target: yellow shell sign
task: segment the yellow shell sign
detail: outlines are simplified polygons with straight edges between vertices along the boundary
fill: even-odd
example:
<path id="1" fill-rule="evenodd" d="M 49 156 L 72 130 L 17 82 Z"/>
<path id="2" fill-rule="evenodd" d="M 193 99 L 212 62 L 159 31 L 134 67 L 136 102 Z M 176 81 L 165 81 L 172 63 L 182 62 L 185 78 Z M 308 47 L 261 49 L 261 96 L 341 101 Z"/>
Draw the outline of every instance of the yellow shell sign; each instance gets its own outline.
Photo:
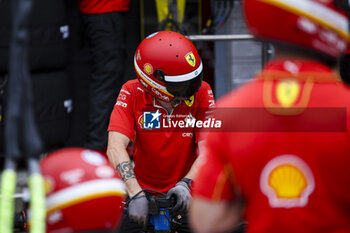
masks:
<path id="1" fill-rule="evenodd" d="M 153 73 L 153 68 L 151 64 L 147 63 L 144 65 L 144 71 L 149 75 Z"/>
<path id="2" fill-rule="evenodd" d="M 185 57 L 187 61 L 191 66 L 195 67 L 196 63 L 196 60 L 194 54 L 191 52 L 189 52 Z"/>
<path id="3" fill-rule="evenodd" d="M 307 205 L 309 196 L 314 190 L 315 183 L 312 171 L 306 163 L 300 158 L 294 155 L 282 155 L 277 157 L 276 157 L 268 162 L 263 169 L 260 178 L 260 189 L 268 198 L 270 206 L 275 208 L 280 207 L 288 208 L 295 207 L 302 207 Z"/>
<path id="4" fill-rule="evenodd" d="M 304 189 L 307 187 L 307 182 L 306 178 L 302 172 L 296 167 L 292 165 L 288 164 L 284 164 L 277 167 L 270 173 L 268 180 L 271 187 L 275 192 L 278 198 L 299 198 Z"/>

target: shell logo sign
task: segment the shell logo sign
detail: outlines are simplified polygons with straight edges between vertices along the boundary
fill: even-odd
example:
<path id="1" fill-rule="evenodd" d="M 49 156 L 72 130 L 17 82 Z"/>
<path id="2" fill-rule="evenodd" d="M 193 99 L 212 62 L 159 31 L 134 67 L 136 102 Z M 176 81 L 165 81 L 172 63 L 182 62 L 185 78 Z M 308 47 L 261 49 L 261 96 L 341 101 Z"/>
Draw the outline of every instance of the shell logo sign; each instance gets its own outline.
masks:
<path id="1" fill-rule="evenodd" d="M 287 208 L 307 206 L 309 195 L 314 191 L 315 185 L 313 174 L 308 165 L 300 158 L 294 155 L 281 155 L 268 162 L 263 169 L 260 178 L 260 186 L 261 190 L 268 198 L 270 206 L 274 208 L 281 207 Z"/>
<path id="2" fill-rule="evenodd" d="M 138 122 L 140 126 L 140 128 L 143 128 L 144 121 L 143 116 L 143 114 L 141 114 L 138 119 Z"/>
<path id="3" fill-rule="evenodd" d="M 153 68 L 151 64 L 147 63 L 144 65 L 144 71 L 149 75 L 151 75 L 153 72 Z"/>

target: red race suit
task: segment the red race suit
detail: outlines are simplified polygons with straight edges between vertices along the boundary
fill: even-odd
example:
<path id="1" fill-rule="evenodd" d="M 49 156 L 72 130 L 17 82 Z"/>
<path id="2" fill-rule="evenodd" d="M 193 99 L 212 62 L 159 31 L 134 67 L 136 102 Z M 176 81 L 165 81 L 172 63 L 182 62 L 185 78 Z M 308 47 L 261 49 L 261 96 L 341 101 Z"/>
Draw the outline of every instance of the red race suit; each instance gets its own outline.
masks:
<path id="1" fill-rule="evenodd" d="M 194 182 L 194 196 L 211 201 L 234 201 L 239 196 L 243 197 L 245 205 L 244 216 L 248 224 L 247 233 L 254 233 L 324 232 L 341 233 L 350 233 L 350 88 L 339 81 L 330 68 L 317 62 L 302 60 L 276 60 L 271 62 L 251 81 L 221 99 L 218 103 L 215 118 L 223 119 L 223 130 L 208 134 L 205 152 L 198 175 Z"/>
<path id="2" fill-rule="evenodd" d="M 106 13 L 116 11 L 127 11 L 129 10 L 129 6 L 130 0 L 78 0 L 80 12 L 86 14 L 91 14 Z"/>
<path id="3" fill-rule="evenodd" d="M 201 88 L 194 96 L 175 107 L 172 113 L 168 115 L 166 111 L 158 102 L 158 101 L 144 90 L 137 79 L 129 81 L 123 85 L 111 115 L 108 131 L 115 131 L 126 135 L 129 139 L 134 141 L 134 161 L 135 165 L 134 169 L 138 182 L 143 189 L 146 188 L 162 192 L 166 192 L 188 173 L 193 163 L 197 157 L 197 143 L 203 139 L 205 133 L 196 127 L 180 127 L 185 125 L 186 120 L 199 119 L 205 119 L 210 113 L 215 104 L 213 94 L 209 84 L 202 82 Z"/>

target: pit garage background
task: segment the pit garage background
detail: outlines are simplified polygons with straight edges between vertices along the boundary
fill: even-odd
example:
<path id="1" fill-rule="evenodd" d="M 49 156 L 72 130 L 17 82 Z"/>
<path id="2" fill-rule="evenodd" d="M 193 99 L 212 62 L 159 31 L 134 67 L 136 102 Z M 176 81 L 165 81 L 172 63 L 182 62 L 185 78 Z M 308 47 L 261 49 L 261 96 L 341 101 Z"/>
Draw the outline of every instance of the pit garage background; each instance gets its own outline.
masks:
<path id="1" fill-rule="evenodd" d="M 87 100 L 90 71 L 89 69 L 90 59 L 87 44 L 85 40 L 79 12 L 76 1 L 62 0 L 36 0 L 33 7 L 33 11 L 30 21 L 30 36 L 29 55 L 31 74 L 35 103 L 36 120 L 47 152 L 65 146 L 82 146 L 86 132 Z M 133 55 L 140 41 L 148 35 L 158 30 L 176 30 L 186 35 L 197 47 L 204 63 L 204 80 L 210 83 L 217 99 L 250 79 L 255 72 L 259 70 L 271 54 L 271 50 L 262 43 L 253 41 L 247 32 L 241 11 L 241 4 L 239 0 L 131 0 L 128 16 L 127 49 L 125 72 L 123 78 L 123 82 L 136 78 L 133 66 Z M 1 0 L 0 6 L 0 116 L 4 115 L 4 104 L 6 100 L 6 86 L 8 75 L 8 62 L 11 20 L 10 0 Z M 161 11 L 170 12 L 174 17 L 168 17 L 163 13 L 163 19 L 159 17 Z M 168 20 L 169 24 L 162 23 L 164 17 Z M 0 120 L 0 132 L 3 132 L 3 125 Z M 0 144 L 0 153 L 3 152 L 3 143 Z M 0 139 L 3 142 L 3 135 Z"/>
<path id="2" fill-rule="evenodd" d="M 64 147 L 77 147 L 82 146 L 85 138 L 88 106 L 87 100 L 90 71 L 90 57 L 82 26 L 76 0 L 35 0 L 29 22 L 30 28 L 30 35 L 29 54 L 31 78 L 33 89 L 35 115 L 40 134 L 47 152 Z M 254 41 L 247 32 L 241 11 L 241 1 L 234 0 L 131 0 L 128 16 L 127 49 L 125 72 L 123 78 L 124 82 L 136 78 L 133 67 L 133 55 L 140 41 L 153 32 L 160 30 L 176 30 L 188 37 L 197 47 L 204 64 L 204 79 L 212 86 L 216 100 L 245 82 L 247 82 L 274 53 L 267 44 Z M 0 166 L 3 167 L 4 155 L 4 127 L 2 119 L 4 114 L 7 93 L 9 52 L 11 20 L 10 0 L 0 0 Z M 19 161 L 16 195 L 16 212 L 20 213 L 26 206 L 28 200 L 27 183 L 27 175 L 24 169 L 26 165 L 24 161 Z M 17 232 L 21 232 L 20 225 L 16 225 Z"/>

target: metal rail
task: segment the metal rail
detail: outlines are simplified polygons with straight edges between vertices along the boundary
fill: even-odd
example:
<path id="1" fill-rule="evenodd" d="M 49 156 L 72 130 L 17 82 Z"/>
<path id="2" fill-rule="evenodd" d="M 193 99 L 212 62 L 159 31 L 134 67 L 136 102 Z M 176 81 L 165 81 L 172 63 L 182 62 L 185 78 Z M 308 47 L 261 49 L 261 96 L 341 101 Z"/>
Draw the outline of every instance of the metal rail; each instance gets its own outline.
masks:
<path id="1" fill-rule="evenodd" d="M 213 41 L 230 40 L 251 40 L 255 37 L 249 34 L 231 34 L 229 35 L 191 35 L 185 36 L 192 41 Z"/>

